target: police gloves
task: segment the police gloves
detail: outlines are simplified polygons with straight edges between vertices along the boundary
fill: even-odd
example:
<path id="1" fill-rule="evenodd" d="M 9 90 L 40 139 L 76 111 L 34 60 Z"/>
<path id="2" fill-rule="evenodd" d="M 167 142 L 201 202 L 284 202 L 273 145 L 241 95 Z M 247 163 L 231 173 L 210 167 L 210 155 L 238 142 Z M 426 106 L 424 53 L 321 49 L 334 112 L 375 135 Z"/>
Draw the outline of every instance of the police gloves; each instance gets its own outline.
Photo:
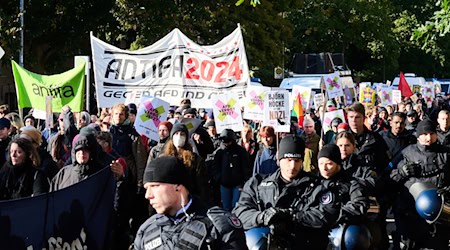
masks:
<path id="1" fill-rule="evenodd" d="M 272 207 L 267 209 L 260 213 L 257 217 L 257 223 L 261 225 L 268 226 L 280 223 L 280 222 L 284 222 L 292 217 L 291 216 L 289 209 L 284 209 Z"/>
<path id="2" fill-rule="evenodd" d="M 409 162 L 405 164 L 398 169 L 399 170 L 399 174 L 404 178 L 412 177 L 416 177 L 420 175 L 421 171 L 421 166 L 417 163 L 411 162 Z"/>

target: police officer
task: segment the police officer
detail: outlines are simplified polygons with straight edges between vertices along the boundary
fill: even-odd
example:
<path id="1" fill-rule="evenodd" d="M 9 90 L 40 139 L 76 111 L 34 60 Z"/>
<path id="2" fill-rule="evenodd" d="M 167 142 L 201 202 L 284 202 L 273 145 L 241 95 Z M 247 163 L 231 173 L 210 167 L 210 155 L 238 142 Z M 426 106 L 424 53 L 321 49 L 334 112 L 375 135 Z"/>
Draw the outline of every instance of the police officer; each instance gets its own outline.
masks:
<path id="1" fill-rule="evenodd" d="M 320 182 L 316 177 L 310 176 L 302 170 L 303 159 L 305 152 L 305 142 L 300 137 L 289 135 L 282 139 L 279 145 L 278 157 L 280 166 L 275 172 L 264 179 L 259 175 L 254 176 L 246 182 L 238 202 L 233 212 L 238 216 L 246 230 L 257 227 L 268 227 L 272 228 L 270 246 L 289 249 L 325 249 L 328 241 L 326 228 L 335 223 L 339 216 L 339 208 L 335 203 L 331 194 L 323 194 L 319 188 Z"/>
<path id="2" fill-rule="evenodd" d="M 416 134 L 417 134 L 417 143 L 408 146 L 402 151 L 403 159 L 398 165 L 397 169 L 394 169 L 391 174 L 391 178 L 398 183 L 403 184 L 394 208 L 394 212 L 397 229 L 403 249 L 448 249 L 448 245 L 450 237 L 449 225 L 439 224 L 437 223 L 430 225 L 423 219 L 417 213 L 413 196 L 408 192 L 411 185 L 417 182 L 425 182 L 430 183 L 441 189 L 444 189 L 450 186 L 450 181 L 448 155 L 448 149 L 444 146 L 438 144 L 437 140 L 436 127 L 433 122 L 427 119 L 418 123 Z"/>
<path id="3" fill-rule="evenodd" d="M 338 146 L 334 144 L 326 144 L 321 150 L 318 155 L 319 170 L 322 186 L 328 189 L 329 191 L 338 195 L 335 199 L 339 199 L 341 206 L 340 216 L 338 220 L 339 223 L 358 223 L 362 221 L 366 214 L 369 207 L 369 199 L 364 187 L 360 182 L 359 178 L 354 178 L 354 169 L 344 169 L 343 167 L 340 150 Z M 363 175 L 368 177 L 368 174 Z M 359 166 L 354 167 L 358 168 Z"/>
<path id="4" fill-rule="evenodd" d="M 146 191 L 145 198 L 149 200 L 151 204 L 157 213 L 142 224 L 137 233 L 134 244 L 134 249 L 144 250 L 157 249 L 247 249 L 244 232 L 241 223 L 238 218 L 223 210 L 217 207 L 208 209 L 203 205 L 199 199 L 190 195 L 189 190 L 189 173 L 187 168 L 183 165 L 182 161 L 172 156 L 162 156 L 152 161 L 146 168 L 143 180 Z"/>

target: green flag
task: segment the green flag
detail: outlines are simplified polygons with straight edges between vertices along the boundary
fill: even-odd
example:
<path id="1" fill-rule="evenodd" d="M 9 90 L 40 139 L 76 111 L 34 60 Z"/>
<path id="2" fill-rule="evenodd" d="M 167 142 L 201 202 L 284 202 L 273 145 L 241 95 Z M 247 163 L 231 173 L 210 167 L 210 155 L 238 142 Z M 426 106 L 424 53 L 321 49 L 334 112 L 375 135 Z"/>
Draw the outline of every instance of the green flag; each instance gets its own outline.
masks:
<path id="1" fill-rule="evenodd" d="M 63 73 L 49 76 L 37 74 L 29 71 L 20 66 L 14 61 L 12 61 L 12 68 L 15 81 L 19 108 L 35 108 L 41 110 L 46 110 L 45 100 L 46 96 L 53 96 L 52 106 L 54 112 L 60 112 L 64 105 L 69 105 L 74 112 L 80 112 L 83 108 L 84 85 L 85 71 L 85 63 Z"/>

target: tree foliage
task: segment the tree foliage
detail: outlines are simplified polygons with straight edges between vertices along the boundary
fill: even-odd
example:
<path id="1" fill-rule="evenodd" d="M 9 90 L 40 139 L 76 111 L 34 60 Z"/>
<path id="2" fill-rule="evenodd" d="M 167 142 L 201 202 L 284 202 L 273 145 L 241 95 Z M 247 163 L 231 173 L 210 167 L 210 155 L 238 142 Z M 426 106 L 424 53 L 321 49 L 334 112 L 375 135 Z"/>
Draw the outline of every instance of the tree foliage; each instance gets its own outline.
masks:
<path id="1" fill-rule="evenodd" d="M 349 67 L 359 79 L 366 81 L 381 81 L 393 78 L 399 70 L 430 76 L 448 77 L 449 67 L 444 63 L 450 52 L 447 34 L 450 30 L 450 24 L 448 0 L 440 0 L 437 7 L 433 0 L 281 0 L 277 1 L 257 0 L 218 0 L 214 1 L 198 0 L 95 0 L 35 1 L 25 0 L 25 66 L 33 71 L 50 74 L 63 71 L 73 66 L 73 55 L 90 55 L 89 32 L 111 44 L 127 49 L 136 49 L 151 45 L 176 27 L 197 43 L 205 45 L 215 43 L 231 32 L 240 24 L 244 37 L 250 67 L 256 70 L 255 75 L 261 77 L 266 85 L 275 85 L 279 83 L 273 79 L 273 68 L 277 66 L 288 66 L 293 53 L 339 52 L 344 53 Z M 20 41 L 19 2 L 2 1 L 0 12 L 0 44 L 7 53 L 2 61 L 5 65 L 8 59 L 17 59 Z"/>

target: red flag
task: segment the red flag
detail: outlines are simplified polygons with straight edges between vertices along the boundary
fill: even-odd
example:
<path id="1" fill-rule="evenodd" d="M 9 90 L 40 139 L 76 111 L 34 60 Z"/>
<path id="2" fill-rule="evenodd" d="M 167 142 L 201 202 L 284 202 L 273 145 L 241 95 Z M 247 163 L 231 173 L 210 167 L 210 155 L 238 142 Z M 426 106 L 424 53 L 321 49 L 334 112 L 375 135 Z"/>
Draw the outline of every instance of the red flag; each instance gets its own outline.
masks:
<path id="1" fill-rule="evenodd" d="M 405 97 L 409 97 L 413 95 L 413 93 L 410 88 L 407 82 L 403 73 L 401 71 L 400 73 L 400 77 L 399 81 L 398 90 L 402 91 L 401 92 L 401 95 Z"/>

